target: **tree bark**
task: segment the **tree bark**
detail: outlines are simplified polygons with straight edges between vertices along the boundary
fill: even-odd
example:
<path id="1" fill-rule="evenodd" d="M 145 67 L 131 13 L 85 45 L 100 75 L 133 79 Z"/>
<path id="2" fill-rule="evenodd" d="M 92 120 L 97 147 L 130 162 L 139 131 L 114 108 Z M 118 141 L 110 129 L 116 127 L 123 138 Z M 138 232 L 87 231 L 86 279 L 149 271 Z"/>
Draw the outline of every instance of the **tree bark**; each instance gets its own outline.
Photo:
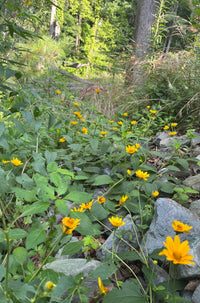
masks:
<path id="1" fill-rule="evenodd" d="M 154 0 L 139 0 L 138 3 L 136 15 L 135 26 L 134 41 L 135 39 L 135 54 L 137 57 L 141 57 L 148 53 L 150 49 L 150 48 L 151 40 L 150 42 L 151 28 L 153 23 L 155 19 L 156 9 L 156 3 L 158 3 L 158 1 Z"/>
<path id="2" fill-rule="evenodd" d="M 51 11 L 50 26 L 50 36 L 54 38 L 55 37 L 56 29 L 56 24 L 55 20 L 56 12 L 56 6 L 54 6 L 57 4 L 57 0 L 54 0 L 52 1 L 55 5 L 52 5 Z"/>

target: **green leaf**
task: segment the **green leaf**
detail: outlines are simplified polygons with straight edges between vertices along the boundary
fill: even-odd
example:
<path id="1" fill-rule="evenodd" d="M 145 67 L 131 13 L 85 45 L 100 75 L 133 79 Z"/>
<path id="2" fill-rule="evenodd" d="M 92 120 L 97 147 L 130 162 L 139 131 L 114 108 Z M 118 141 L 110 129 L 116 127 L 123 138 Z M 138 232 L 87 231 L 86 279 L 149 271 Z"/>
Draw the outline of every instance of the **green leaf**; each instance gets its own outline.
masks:
<path id="1" fill-rule="evenodd" d="M 83 241 L 78 241 L 76 242 L 68 243 L 64 248 L 62 252 L 62 255 L 72 255 L 81 250 L 83 245 Z"/>
<path id="2" fill-rule="evenodd" d="M 142 263 L 143 261 L 143 260 L 141 256 L 135 251 L 125 251 L 121 253 L 120 252 L 119 257 L 123 260 L 133 261 L 140 260 Z"/>
<path id="3" fill-rule="evenodd" d="M 133 283 L 128 282 L 123 284 L 122 289 L 118 290 L 119 289 L 114 289 L 105 296 L 103 300 L 103 303 L 108 303 L 112 302 L 119 303 L 146 303 L 148 302 L 146 297 L 145 296 L 141 294 L 139 286 L 134 283 Z"/>
<path id="4" fill-rule="evenodd" d="M 26 237 L 27 237 L 28 233 L 24 230 L 19 228 L 14 228 L 16 229 L 10 229 L 9 232 L 9 239 L 16 240 L 22 239 Z"/>
<path id="5" fill-rule="evenodd" d="M 95 203 L 93 203 L 91 210 L 90 210 L 93 215 L 99 220 L 102 220 L 108 217 L 109 213 L 109 212 L 104 209 L 104 207 L 97 202 Z"/>
<path id="6" fill-rule="evenodd" d="M 177 166 L 171 165 L 169 165 L 165 168 L 172 171 L 180 171 L 180 170 Z"/>
<path id="7" fill-rule="evenodd" d="M 117 270 L 117 266 L 114 264 L 104 263 L 102 264 L 94 270 L 90 272 L 89 276 L 94 277 L 101 277 L 102 280 L 106 279 L 116 272 Z"/>
<path id="8" fill-rule="evenodd" d="M 80 225 L 78 225 L 76 229 L 80 234 L 85 235 L 95 235 L 100 233 L 100 231 L 96 229 L 94 225 L 89 218 L 85 213 L 77 212 L 72 212 L 71 215 L 74 219 L 80 219 Z"/>
<path id="9" fill-rule="evenodd" d="M 94 173 L 99 174 L 100 172 L 100 168 L 99 167 L 89 166 L 85 166 L 83 169 L 84 172 Z"/>
<path id="10" fill-rule="evenodd" d="M 74 173 L 73 173 L 66 169 L 62 169 L 60 168 L 56 171 L 60 173 L 60 174 L 67 175 L 68 175 L 72 177 L 73 180 L 74 178 Z"/>
<path id="11" fill-rule="evenodd" d="M 33 202 L 37 200 L 36 194 L 37 192 L 36 188 L 35 190 L 26 190 L 18 187 L 14 187 L 16 188 L 13 188 L 14 193 L 15 192 L 17 199 L 19 199 L 21 201 L 25 200 L 25 201 L 29 202 Z"/>
<path id="12" fill-rule="evenodd" d="M 69 210 L 67 204 L 68 203 L 64 200 L 58 199 L 60 200 L 56 200 L 55 203 L 56 206 L 59 210 L 61 212 L 66 216 L 68 216 Z"/>
<path id="13" fill-rule="evenodd" d="M 42 229 L 36 229 L 32 231 L 28 234 L 26 241 L 26 246 L 27 250 L 32 249 L 30 248 L 36 249 L 38 244 L 41 244 L 39 243 L 45 242 L 46 238 L 46 232 Z"/>
<path id="14" fill-rule="evenodd" d="M 16 181 L 20 184 L 27 190 L 33 190 L 33 189 L 35 185 L 34 181 L 25 173 L 24 172 L 21 176 L 17 176 L 16 179 Z"/>
<path id="15" fill-rule="evenodd" d="M 198 194 L 199 192 L 198 191 L 193 189 L 189 187 L 184 187 L 184 191 L 185 193 Z"/>
<path id="16" fill-rule="evenodd" d="M 176 159 L 176 163 L 177 163 L 181 166 L 186 170 L 188 170 L 189 169 L 189 165 L 187 160 L 185 159 Z"/>
<path id="17" fill-rule="evenodd" d="M 58 164 L 55 162 L 51 162 L 47 164 L 47 172 L 56 172 L 58 168 Z"/>
<path id="18" fill-rule="evenodd" d="M 112 184 L 113 182 L 113 181 L 110 176 L 106 175 L 100 175 L 96 177 L 95 178 L 94 183 L 91 185 L 95 186 L 99 186 L 107 184 Z"/>
<path id="19" fill-rule="evenodd" d="M 18 247 L 14 249 L 13 253 L 13 257 L 15 261 L 21 265 L 22 265 L 26 262 L 28 255 L 27 250 L 23 247 Z"/>
<path id="20" fill-rule="evenodd" d="M 47 164 L 51 163 L 49 162 L 54 162 L 55 161 L 57 156 L 57 152 L 51 152 L 47 150 L 46 150 L 44 154 L 45 154 L 45 157 L 47 161 Z"/>
<path id="21" fill-rule="evenodd" d="M 91 138 L 90 141 L 90 145 L 93 151 L 96 152 L 98 148 L 99 140 L 96 138 Z"/>
<path id="22" fill-rule="evenodd" d="M 21 111 L 21 113 L 23 117 L 29 125 L 34 121 L 32 114 L 30 111 Z"/>
<path id="23" fill-rule="evenodd" d="M 3 242 L 5 242 L 6 237 L 4 232 L 1 230 L 0 231 L 0 243 Z"/>
<path id="24" fill-rule="evenodd" d="M 169 182 L 163 182 L 161 183 L 160 184 L 160 188 L 159 190 L 166 193 L 173 193 L 174 191 L 174 184 Z"/>
<path id="25" fill-rule="evenodd" d="M 29 205 L 25 207 L 25 209 L 22 214 L 21 214 L 19 218 L 26 216 L 32 215 L 34 214 L 38 214 L 43 212 L 47 210 L 50 204 L 49 202 L 37 202 L 33 203 L 33 204 L 29 206 Z"/>
<path id="26" fill-rule="evenodd" d="M 33 153 L 34 162 L 32 164 L 33 169 L 37 172 L 44 176 L 46 176 L 45 164 L 45 160 L 42 156 L 42 155 L 37 153 Z"/>
<path id="27" fill-rule="evenodd" d="M 5 124 L 2 122 L 0 122 L 0 135 L 1 137 L 5 129 Z"/>
<path id="28" fill-rule="evenodd" d="M 50 178 L 52 182 L 53 182 L 56 187 L 57 187 L 61 186 L 63 181 L 62 180 L 61 176 L 56 172 L 54 172 L 50 174 Z"/>
<path id="29" fill-rule="evenodd" d="M 85 192 L 73 191 L 71 192 L 66 196 L 65 197 L 66 200 L 69 200 L 80 204 L 83 203 L 87 203 L 91 200 L 93 195 Z"/>
<path id="30" fill-rule="evenodd" d="M 0 268 L 0 282 L 5 275 L 6 273 L 6 269 L 1 263 Z"/>

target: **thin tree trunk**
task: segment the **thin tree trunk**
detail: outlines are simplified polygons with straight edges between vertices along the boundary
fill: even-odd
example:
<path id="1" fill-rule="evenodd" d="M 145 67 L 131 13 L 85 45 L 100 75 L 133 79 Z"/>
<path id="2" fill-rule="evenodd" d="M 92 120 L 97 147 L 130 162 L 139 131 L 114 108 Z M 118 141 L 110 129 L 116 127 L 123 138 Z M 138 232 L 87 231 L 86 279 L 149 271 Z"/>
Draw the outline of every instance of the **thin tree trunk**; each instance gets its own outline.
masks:
<path id="1" fill-rule="evenodd" d="M 76 41 L 75 48 L 76 52 L 78 52 L 79 48 L 80 34 L 78 31 L 78 33 L 76 37 Z M 79 31 L 79 25 L 80 27 L 81 21 L 81 17 L 79 14 L 77 17 L 77 22 L 76 23 L 78 30 Z"/>
<path id="2" fill-rule="evenodd" d="M 51 37 L 55 37 L 56 27 L 55 21 L 56 11 L 56 6 L 54 6 L 57 4 L 57 0 L 54 0 L 52 1 L 55 5 L 52 5 L 51 11 L 50 26 L 50 35 Z"/>

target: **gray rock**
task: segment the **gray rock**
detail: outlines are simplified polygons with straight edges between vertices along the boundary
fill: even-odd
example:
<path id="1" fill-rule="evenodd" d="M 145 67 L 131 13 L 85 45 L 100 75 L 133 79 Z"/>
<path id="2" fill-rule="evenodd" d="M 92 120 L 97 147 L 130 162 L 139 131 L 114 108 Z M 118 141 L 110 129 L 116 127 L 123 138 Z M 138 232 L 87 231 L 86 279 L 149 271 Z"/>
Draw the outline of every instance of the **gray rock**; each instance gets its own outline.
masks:
<path id="1" fill-rule="evenodd" d="M 190 146 L 190 144 L 191 140 L 187 138 L 187 136 L 186 135 L 180 136 L 175 136 L 171 137 L 167 132 L 160 132 L 156 134 L 156 139 L 160 139 L 160 147 L 162 148 L 171 147 L 173 145 L 174 141 L 178 141 L 181 146 Z"/>
<path id="2" fill-rule="evenodd" d="M 190 302 L 192 302 L 192 298 L 193 292 L 189 290 L 183 290 L 180 292 L 180 296 L 185 299 L 189 301 Z"/>
<path id="3" fill-rule="evenodd" d="M 155 281 L 153 281 L 156 286 L 160 284 L 161 283 L 168 281 L 169 276 L 167 272 L 157 264 L 154 263 L 152 259 L 150 259 L 149 262 L 149 266 L 153 273 L 154 272 L 156 274 L 156 278 L 153 280 Z"/>
<path id="4" fill-rule="evenodd" d="M 200 200 L 195 200 L 197 201 L 192 202 L 189 208 L 191 212 L 192 212 L 200 217 Z"/>
<path id="5" fill-rule="evenodd" d="M 183 181 L 183 184 L 186 186 L 188 186 L 195 190 L 199 191 L 200 193 L 200 174 L 196 174 L 198 175 L 188 177 L 188 178 Z"/>
<path id="6" fill-rule="evenodd" d="M 134 229 L 132 224 L 130 215 L 127 215 L 123 220 L 126 224 L 122 226 L 121 226 L 116 230 L 116 234 L 114 240 L 114 246 L 115 252 L 120 253 L 129 249 L 130 249 L 131 246 L 135 248 L 138 248 L 138 244 L 141 240 L 141 235 L 140 231 L 134 223 Z M 108 251 L 112 251 L 113 241 L 114 232 L 113 231 L 99 250 L 98 250 L 97 254 L 97 258 L 102 261 L 109 253 Z M 127 241 L 130 245 L 127 244 L 122 241 L 120 236 L 124 231 L 128 231 L 123 235 L 123 239 Z M 129 238 L 130 232 L 131 234 L 131 238 L 132 240 L 130 242 Z"/>
<path id="7" fill-rule="evenodd" d="M 200 144 L 200 134 L 196 133 L 198 132 L 194 132 L 191 134 L 195 136 L 195 138 L 192 138 L 191 141 L 191 145 L 194 146 L 198 144 Z"/>
<path id="8" fill-rule="evenodd" d="M 192 297 L 192 303 L 199 303 L 200 301 L 200 285 L 198 285 L 195 290 Z"/>

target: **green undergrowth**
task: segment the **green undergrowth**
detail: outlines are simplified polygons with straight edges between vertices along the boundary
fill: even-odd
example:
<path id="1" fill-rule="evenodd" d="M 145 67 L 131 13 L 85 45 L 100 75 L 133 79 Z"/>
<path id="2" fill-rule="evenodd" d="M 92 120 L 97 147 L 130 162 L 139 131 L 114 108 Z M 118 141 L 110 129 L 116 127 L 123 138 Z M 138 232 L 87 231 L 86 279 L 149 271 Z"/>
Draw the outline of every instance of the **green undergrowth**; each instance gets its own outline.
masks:
<path id="1" fill-rule="evenodd" d="M 0 266 L 0 293 L 1 303 L 56 302 L 71 302 L 74 295 L 78 295 L 81 302 L 89 302 L 89 298 L 84 294 L 88 291 L 82 284 L 85 279 L 81 274 L 75 277 L 59 274 L 51 270 L 44 270 L 43 266 L 53 260 L 59 249 L 65 245 L 64 253 L 71 255 L 82 249 L 91 258 L 90 252 L 96 250 L 102 245 L 99 240 L 107 225 L 107 218 L 116 217 L 123 220 L 127 213 L 140 219 L 138 226 L 144 235 L 152 220 L 156 195 L 169 197 L 179 194 L 182 204 L 185 197 L 179 189 L 180 180 L 165 172 L 170 171 L 188 170 L 190 163 L 195 160 L 189 157 L 189 148 L 183 156 L 177 142 L 172 145 L 173 151 L 167 159 L 159 152 L 149 148 L 149 142 L 154 129 L 163 131 L 166 124 L 170 127 L 166 132 L 175 132 L 178 126 L 172 126 L 173 120 L 160 118 L 160 108 L 145 106 L 141 112 L 119 112 L 115 115 L 108 117 L 87 102 L 81 101 L 65 89 L 56 85 L 48 90 L 46 85 L 41 84 L 40 89 L 36 90 L 27 86 L 19 95 L 2 103 L 0 119 L 0 191 L 1 199 L 0 210 L 0 256 L 2 264 Z M 88 275 L 92 277 L 100 277 L 105 285 L 110 284 L 109 276 L 115 274 L 115 287 L 104 296 L 97 294 L 96 302 L 110 302 L 114 301 L 123 303 L 134 302 L 153 302 L 158 297 L 165 302 L 172 302 L 172 291 L 164 285 L 154 285 L 155 272 L 150 269 L 149 259 L 161 260 L 157 253 L 148 256 L 138 242 L 138 251 L 130 243 L 128 251 L 120 255 L 113 249 L 101 266 Z M 71 218 L 79 222 L 74 232 L 67 234 L 63 230 L 63 224 L 56 219 L 60 213 L 64 217 Z M 121 263 L 132 271 L 132 279 L 127 283 L 118 280 L 116 273 Z M 142 285 L 136 274 L 129 267 L 127 260 L 140 262 L 146 286 Z M 102 91 L 94 89 L 93 93 L 97 104 L 101 99 Z M 94 192 L 98 188 L 102 193 L 103 202 L 94 197 Z M 81 236 L 79 242 L 69 243 L 73 234 Z M 176 281 L 175 288 L 179 289 L 181 281 Z M 72 204 L 73 212 L 69 208 L 69 200 Z M 187 189 L 184 194 L 192 193 Z M 48 287 L 49 280 L 53 284 Z"/>

